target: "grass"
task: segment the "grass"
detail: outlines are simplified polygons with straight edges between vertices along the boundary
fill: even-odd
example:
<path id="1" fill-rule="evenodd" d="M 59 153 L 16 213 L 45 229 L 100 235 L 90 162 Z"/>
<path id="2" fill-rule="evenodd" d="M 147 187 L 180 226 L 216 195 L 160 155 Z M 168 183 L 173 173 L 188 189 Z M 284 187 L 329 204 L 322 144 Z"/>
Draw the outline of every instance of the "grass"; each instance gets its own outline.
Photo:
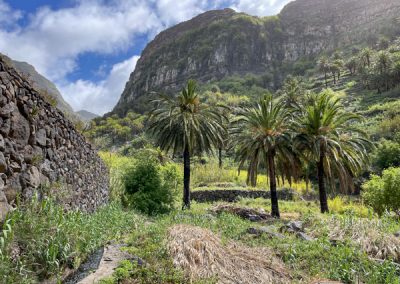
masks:
<path id="1" fill-rule="evenodd" d="M 191 283 L 184 272 L 175 267 L 168 246 L 168 231 L 177 224 L 183 224 L 207 229 L 221 237 L 223 243 L 235 242 L 250 248 L 267 248 L 273 250 L 281 259 L 294 278 L 293 283 L 323 278 L 341 281 L 345 283 L 355 283 L 359 280 L 365 283 L 399 283 L 400 270 L 388 259 L 380 263 L 372 260 L 363 246 L 351 237 L 360 227 L 356 226 L 352 229 L 350 219 L 361 220 L 369 231 L 373 230 L 379 234 L 382 247 L 386 236 L 392 232 L 399 229 L 399 224 L 395 219 L 388 217 L 382 222 L 374 216 L 363 218 L 352 216 L 345 210 L 337 210 L 345 213 L 333 213 L 326 215 L 318 214 L 318 203 L 298 201 L 280 202 L 283 220 L 273 220 L 267 224 L 277 230 L 290 219 L 296 219 L 304 222 L 308 234 L 318 237 L 317 241 L 307 242 L 286 233 L 284 239 L 271 239 L 265 236 L 255 237 L 246 233 L 247 228 L 259 225 L 230 214 L 223 213 L 215 216 L 210 214 L 210 205 L 193 203 L 191 211 L 175 211 L 170 214 L 154 218 L 151 223 L 141 224 L 138 229 L 129 235 L 127 251 L 144 259 L 147 264 L 146 267 L 131 266 L 124 263 L 120 266 L 124 272 L 115 273 L 108 283 L 118 283 L 125 280 L 130 283 L 170 283 Z M 269 212 L 269 202 L 261 199 L 254 200 L 240 200 L 239 205 L 263 209 Z M 338 229 L 345 231 L 343 241 L 335 245 L 330 243 L 329 232 Z M 216 283 L 215 279 L 197 279 L 198 283 Z M 343 220 L 332 224 L 332 220 Z M 361 233 L 366 237 L 368 242 L 368 234 Z M 375 243 L 377 238 L 370 241 Z M 359 206 L 355 202 L 352 206 Z"/>
<path id="2" fill-rule="evenodd" d="M 110 240 L 118 240 L 127 232 L 135 228 L 141 221 L 133 211 L 126 211 L 117 203 L 112 203 L 99 209 L 93 214 L 87 214 L 76 211 L 65 212 L 62 208 L 50 200 L 39 201 L 35 198 L 32 202 L 21 206 L 10 215 L 5 223 L 3 231 L 0 235 L 0 283 L 36 283 L 48 278 L 59 279 L 66 268 L 77 268 L 87 256 Z"/>

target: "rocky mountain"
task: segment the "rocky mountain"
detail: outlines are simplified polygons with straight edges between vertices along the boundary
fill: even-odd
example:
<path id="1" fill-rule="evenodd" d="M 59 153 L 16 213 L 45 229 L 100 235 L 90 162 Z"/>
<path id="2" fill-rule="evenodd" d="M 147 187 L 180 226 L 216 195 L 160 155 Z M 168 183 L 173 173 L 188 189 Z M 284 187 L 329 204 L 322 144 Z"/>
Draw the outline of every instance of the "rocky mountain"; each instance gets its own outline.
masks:
<path id="1" fill-rule="evenodd" d="M 10 64 L 26 79 L 31 82 L 32 86 L 36 89 L 49 101 L 53 104 L 60 110 L 70 119 L 74 121 L 78 121 L 82 119 L 76 114 L 72 108 L 63 98 L 60 92 L 54 84 L 54 83 L 49 80 L 38 72 L 34 67 L 28 63 L 19 61 L 13 60 L 1 54 L 0 55 L 5 60 Z"/>
<path id="2" fill-rule="evenodd" d="M 85 110 L 81 110 L 76 113 L 80 116 L 80 117 L 82 120 L 86 122 L 98 117 L 100 116 L 98 115 L 93 113 Z"/>
<path id="3" fill-rule="evenodd" d="M 144 50 L 113 112 L 122 115 L 131 110 L 142 112 L 148 108 L 149 97 L 153 91 L 160 91 L 171 94 L 179 90 L 190 77 L 202 82 L 210 82 L 234 75 L 242 76 L 248 74 L 265 75 L 265 87 L 275 89 L 281 83 L 290 66 L 302 59 L 312 59 L 321 53 L 356 45 L 377 41 L 379 36 L 392 34 L 400 30 L 400 0 L 297 0 L 285 6 L 279 15 L 270 17 L 255 17 L 229 9 L 210 11 L 163 31 L 150 42 Z"/>

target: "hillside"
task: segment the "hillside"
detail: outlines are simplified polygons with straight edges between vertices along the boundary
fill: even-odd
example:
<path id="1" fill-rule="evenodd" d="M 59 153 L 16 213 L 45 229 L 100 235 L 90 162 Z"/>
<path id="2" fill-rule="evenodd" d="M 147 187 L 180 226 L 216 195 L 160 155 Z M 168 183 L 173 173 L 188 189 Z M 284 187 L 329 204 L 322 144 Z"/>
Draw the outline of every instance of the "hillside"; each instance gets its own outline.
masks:
<path id="1" fill-rule="evenodd" d="M 297 0 L 287 5 L 279 15 L 270 17 L 255 17 L 229 9 L 210 11 L 163 31 L 150 42 L 144 50 L 113 112 L 122 115 L 131 110 L 141 112 L 147 110 L 147 103 L 153 91 L 160 91 L 173 94 L 190 78 L 203 82 L 217 82 L 228 77 L 238 75 L 242 77 L 249 74 L 258 76 L 262 88 L 274 90 L 278 88 L 287 74 L 292 74 L 312 64 L 317 56 L 323 52 L 329 52 L 339 48 L 343 49 L 378 41 L 380 36 L 390 35 L 398 31 L 400 3 L 395 0 L 374 1 L 370 0 L 321 1 L 317 0 Z"/>
<path id="2" fill-rule="evenodd" d="M 32 85 L 32 87 L 39 91 L 51 104 L 55 106 L 60 110 L 70 119 L 74 121 L 78 121 L 82 119 L 77 115 L 69 104 L 65 101 L 60 92 L 55 85 L 55 84 L 39 73 L 37 71 L 34 66 L 28 64 L 30 63 L 13 60 L 1 54 L 0 55 L 1 57 L 6 58 L 6 61 L 10 63 L 22 76 L 29 80 Z"/>
<path id="3" fill-rule="evenodd" d="M 98 115 L 88 111 L 84 110 L 81 110 L 77 112 L 77 113 L 82 120 L 85 121 L 89 121 L 95 118 L 100 117 Z"/>

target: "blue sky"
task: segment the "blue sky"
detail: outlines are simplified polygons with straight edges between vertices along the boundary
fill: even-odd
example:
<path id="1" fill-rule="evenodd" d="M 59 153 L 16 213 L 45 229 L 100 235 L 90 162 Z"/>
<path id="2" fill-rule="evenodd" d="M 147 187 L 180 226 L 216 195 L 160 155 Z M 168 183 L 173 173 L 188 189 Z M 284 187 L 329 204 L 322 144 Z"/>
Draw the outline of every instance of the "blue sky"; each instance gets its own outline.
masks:
<path id="1" fill-rule="evenodd" d="M 110 111 L 117 102 L 128 79 L 144 47 L 159 32 L 171 26 L 210 9 L 219 9 L 228 7 L 254 15 L 263 16 L 277 14 L 289 0 L 217 0 L 213 1 L 197 0 L 44 0 L 0 0 L 0 52 L 9 56 L 13 59 L 30 63 L 42 74 L 55 83 L 68 103 L 76 110 L 85 109 L 100 114 Z"/>

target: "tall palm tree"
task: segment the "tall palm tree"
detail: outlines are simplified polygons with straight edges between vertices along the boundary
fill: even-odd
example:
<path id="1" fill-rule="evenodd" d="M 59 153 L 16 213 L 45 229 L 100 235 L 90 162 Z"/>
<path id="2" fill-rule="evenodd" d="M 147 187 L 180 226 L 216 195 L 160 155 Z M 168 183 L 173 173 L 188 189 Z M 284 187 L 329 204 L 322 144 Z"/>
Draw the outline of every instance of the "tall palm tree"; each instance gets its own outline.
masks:
<path id="1" fill-rule="evenodd" d="M 200 98 L 196 91 L 196 82 L 190 79 L 186 86 L 176 98 L 171 98 L 164 96 L 154 102 L 157 104 L 150 114 L 149 132 L 155 139 L 158 146 L 165 151 L 172 151 L 174 155 L 179 153 L 183 153 L 184 175 L 184 184 L 183 205 L 182 209 L 190 208 L 190 160 L 193 153 L 210 153 L 213 148 L 223 143 L 225 130 L 224 121 L 226 118 L 222 112 L 220 112 L 218 106 L 211 107 L 201 102 Z"/>
<path id="2" fill-rule="evenodd" d="M 352 177 L 358 173 L 368 160 L 368 151 L 372 146 L 371 142 L 367 139 L 364 133 L 352 125 L 352 122 L 362 119 L 357 115 L 349 112 L 345 112 L 338 98 L 337 100 L 331 92 L 325 92 L 317 96 L 313 97 L 309 106 L 305 108 L 304 116 L 299 125 L 297 137 L 295 139 L 295 145 L 299 152 L 303 154 L 309 162 L 315 162 L 317 166 L 317 170 L 321 212 L 324 213 L 329 211 L 327 200 L 327 195 L 325 179 L 338 177 L 342 191 L 352 187 Z"/>
<path id="3" fill-rule="evenodd" d="M 331 70 L 331 65 L 329 59 L 326 57 L 324 56 L 320 58 L 318 62 L 318 67 L 320 71 L 320 72 L 324 73 L 325 84 L 326 88 L 328 87 L 327 76 L 328 72 L 332 71 Z"/>
<path id="4" fill-rule="evenodd" d="M 283 101 L 274 102 L 271 95 L 267 95 L 261 99 L 259 103 L 254 107 L 246 108 L 241 109 L 236 119 L 233 123 L 232 132 L 234 139 L 238 144 L 237 160 L 240 162 L 239 169 L 247 162 L 249 166 L 248 171 L 248 179 L 254 182 L 257 177 L 258 169 L 261 163 L 265 164 L 268 170 L 269 181 L 271 197 L 271 215 L 278 218 L 280 217 L 276 184 L 277 168 L 278 162 L 287 164 L 286 170 L 285 174 L 290 174 L 290 170 L 296 165 L 295 161 L 295 157 L 292 153 L 291 136 L 291 113 L 285 106 Z"/>
<path id="5" fill-rule="evenodd" d="M 371 59 L 373 55 L 373 51 L 369 48 L 365 48 L 361 50 L 360 55 L 360 59 L 363 66 L 363 67 L 367 67 L 370 68 L 371 64 Z"/>

